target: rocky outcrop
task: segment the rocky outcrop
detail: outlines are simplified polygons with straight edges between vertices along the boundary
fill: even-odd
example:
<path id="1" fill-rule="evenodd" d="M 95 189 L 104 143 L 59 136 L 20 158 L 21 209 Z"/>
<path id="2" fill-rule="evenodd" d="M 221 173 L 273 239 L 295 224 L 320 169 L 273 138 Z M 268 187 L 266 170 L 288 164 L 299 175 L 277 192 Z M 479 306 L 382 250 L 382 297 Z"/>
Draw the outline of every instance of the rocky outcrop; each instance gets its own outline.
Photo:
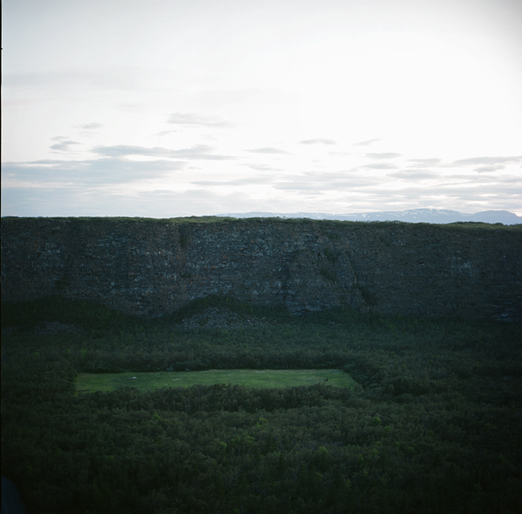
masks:
<path id="1" fill-rule="evenodd" d="M 373 223 L 264 219 L 218 220 L 207 222 L 203 219 L 172 220 L 84 218 L 3 218 L 2 223 L 2 301 L 16 301 L 58 295 L 68 298 L 99 301 L 129 313 L 157 316 L 171 312 L 198 298 L 222 294 L 256 304 L 283 304 L 296 313 L 346 305 L 367 312 L 437 316 L 452 315 L 474 318 L 522 319 L 522 228 L 485 225 L 439 225 L 392 223 Z"/>

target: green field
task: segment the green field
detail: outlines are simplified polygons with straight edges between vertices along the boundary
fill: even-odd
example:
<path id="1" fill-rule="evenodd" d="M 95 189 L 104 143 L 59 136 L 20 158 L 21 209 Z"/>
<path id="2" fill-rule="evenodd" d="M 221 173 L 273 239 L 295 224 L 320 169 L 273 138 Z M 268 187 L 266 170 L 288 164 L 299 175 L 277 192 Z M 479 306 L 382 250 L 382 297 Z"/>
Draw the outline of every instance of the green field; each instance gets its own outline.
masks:
<path id="1" fill-rule="evenodd" d="M 144 391 L 152 390 L 164 387 L 188 387 L 196 385 L 231 384 L 257 388 L 276 388 L 302 386 L 308 386 L 320 383 L 337 387 L 352 388 L 357 384 L 348 374 L 340 370 L 311 370 L 307 369 L 295 370 L 260 370 L 243 369 L 239 370 L 216 370 L 181 372 L 174 372 L 108 373 L 93 374 L 89 373 L 80 373 L 76 380 L 76 391 L 81 392 L 111 391 L 121 387 L 131 386 Z"/>

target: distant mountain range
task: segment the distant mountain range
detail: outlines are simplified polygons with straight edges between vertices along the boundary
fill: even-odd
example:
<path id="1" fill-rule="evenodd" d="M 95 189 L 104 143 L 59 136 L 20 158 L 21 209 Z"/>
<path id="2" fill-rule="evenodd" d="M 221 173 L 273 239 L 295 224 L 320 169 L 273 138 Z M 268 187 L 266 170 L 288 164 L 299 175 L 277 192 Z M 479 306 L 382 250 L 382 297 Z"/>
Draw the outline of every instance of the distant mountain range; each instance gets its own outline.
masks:
<path id="1" fill-rule="evenodd" d="M 323 220 L 366 221 L 398 221 L 414 223 L 434 223 L 439 224 L 459 222 L 501 223 L 507 225 L 522 224 L 522 218 L 513 213 L 503 210 L 492 210 L 469 214 L 451 210 L 429 209 L 411 209 L 402 211 L 386 211 L 363 213 L 333 214 L 321 213 L 282 213 L 260 212 L 237 213 L 227 214 L 225 216 L 239 218 L 262 217 L 299 218 L 305 218 Z"/>

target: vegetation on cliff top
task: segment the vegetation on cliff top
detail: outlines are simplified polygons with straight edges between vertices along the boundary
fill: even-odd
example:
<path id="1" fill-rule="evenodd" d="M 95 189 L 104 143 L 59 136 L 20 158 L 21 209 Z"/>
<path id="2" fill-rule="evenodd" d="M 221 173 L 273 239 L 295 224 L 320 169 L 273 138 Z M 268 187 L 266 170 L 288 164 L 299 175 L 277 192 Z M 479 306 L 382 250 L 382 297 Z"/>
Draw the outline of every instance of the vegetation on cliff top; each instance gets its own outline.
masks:
<path id="1" fill-rule="evenodd" d="M 11 223 L 19 221 L 66 221 L 82 223 L 95 223 L 114 222 L 164 224 L 204 224 L 223 223 L 246 224 L 253 223 L 277 224 L 282 223 L 292 225 L 333 226 L 391 227 L 398 226 L 433 227 L 440 227 L 452 230 L 496 230 L 516 232 L 522 231 L 522 224 L 512 225 L 506 225 L 499 223 L 494 224 L 478 222 L 458 222 L 443 224 L 428 223 L 424 222 L 415 223 L 399 221 L 358 221 L 336 220 L 320 220 L 308 218 L 283 218 L 277 217 L 255 218 L 238 218 L 223 216 L 195 216 L 168 218 L 122 217 L 59 217 L 37 218 L 8 216 L 10 217 L 2 217 L 2 223 Z"/>

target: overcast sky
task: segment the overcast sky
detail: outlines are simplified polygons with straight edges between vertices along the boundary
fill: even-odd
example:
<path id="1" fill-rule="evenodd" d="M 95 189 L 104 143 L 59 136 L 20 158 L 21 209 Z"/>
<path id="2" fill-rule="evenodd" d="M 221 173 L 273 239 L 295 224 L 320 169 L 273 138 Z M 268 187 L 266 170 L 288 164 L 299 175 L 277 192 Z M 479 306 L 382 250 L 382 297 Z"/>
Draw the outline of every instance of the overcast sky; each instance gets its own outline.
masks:
<path id="1" fill-rule="evenodd" d="M 469 213 L 500 208 L 522 214 L 522 0 L 101 0 L 3 0 L 2 5 L 2 215 L 33 216 L 133 216 L 167 217 L 256 211 L 346 213 L 442 207 Z"/>

